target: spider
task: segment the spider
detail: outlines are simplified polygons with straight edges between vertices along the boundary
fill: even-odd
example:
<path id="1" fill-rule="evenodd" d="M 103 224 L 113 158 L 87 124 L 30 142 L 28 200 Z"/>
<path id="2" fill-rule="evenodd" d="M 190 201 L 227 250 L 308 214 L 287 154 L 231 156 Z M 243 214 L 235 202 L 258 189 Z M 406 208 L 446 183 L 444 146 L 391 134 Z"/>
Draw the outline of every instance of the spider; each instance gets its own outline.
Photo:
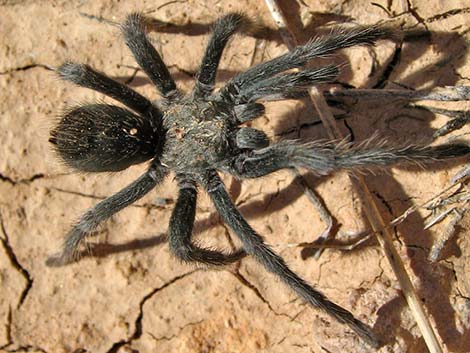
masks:
<path id="1" fill-rule="evenodd" d="M 236 32 L 249 25 L 249 21 L 244 15 L 237 13 L 228 14 L 216 21 L 191 93 L 184 96 L 178 89 L 162 59 L 146 35 L 147 20 L 139 13 L 129 14 L 120 28 L 126 44 L 141 67 L 163 97 L 154 103 L 128 87 L 85 65 L 66 61 L 57 70 L 60 77 L 75 84 L 100 92 L 120 102 L 127 108 L 101 103 L 84 104 L 67 109 L 51 132 L 50 141 L 66 165 L 83 172 L 113 172 L 123 170 L 134 164 L 150 161 L 147 171 L 132 183 L 87 211 L 67 234 L 61 253 L 54 258 L 53 263 L 64 264 L 75 260 L 83 241 L 99 224 L 153 190 L 171 171 L 175 173 L 179 192 L 169 224 L 168 239 L 171 252 L 180 260 L 208 265 L 226 265 L 237 261 L 247 255 L 252 256 L 268 270 L 276 275 L 301 298 L 313 307 L 321 308 L 340 322 L 346 324 L 371 346 L 379 346 L 379 342 L 371 328 L 354 317 L 350 312 L 334 303 L 289 268 L 283 259 L 273 251 L 247 222 L 234 205 L 218 173 L 227 172 L 238 178 L 258 178 L 284 168 L 305 168 L 319 175 L 325 175 L 337 170 L 389 165 L 409 161 L 419 163 L 462 156 L 470 153 L 470 148 L 464 144 L 448 144 L 435 147 L 421 146 L 389 147 L 383 144 L 368 143 L 353 147 L 347 144 L 321 141 L 306 143 L 290 140 L 271 143 L 265 133 L 259 130 L 241 125 L 264 114 L 263 101 L 290 99 L 304 96 L 306 88 L 316 84 L 330 82 L 338 76 L 339 68 L 334 65 L 305 69 L 301 68 L 313 58 L 328 55 L 337 50 L 357 45 L 371 45 L 382 39 L 396 40 L 397 35 L 394 29 L 381 26 L 357 27 L 337 30 L 328 35 L 316 38 L 288 53 L 252 67 L 230 79 L 221 89 L 214 91 L 216 73 L 222 53 L 229 40 Z M 192 240 L 198 185 L 207 192 L 221 217 L 241 241 L 242 249 L 231 252 L 224 252 L 199 246 Z"/>

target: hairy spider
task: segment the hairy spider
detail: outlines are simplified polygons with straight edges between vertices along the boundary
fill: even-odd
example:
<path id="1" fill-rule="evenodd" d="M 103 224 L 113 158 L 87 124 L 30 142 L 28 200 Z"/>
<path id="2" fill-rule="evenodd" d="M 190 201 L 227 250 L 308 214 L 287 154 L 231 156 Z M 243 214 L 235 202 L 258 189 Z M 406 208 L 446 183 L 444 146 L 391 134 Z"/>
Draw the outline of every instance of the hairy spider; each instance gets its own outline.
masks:
<path id="1" fill-rule="evenodd" d="M 389 147 L 382 144 L 363 144 L 353 148 L 345 143 L 283 141 L 271 144 L 263 131 L 239 126 L 262 115 L 265 107 L 259 101 L 278 100 L 303 96 L 306 88 L 319 83 L 331 81 L 337 77 L 339 69 L 333 65 L 293 72 L 288 70 L 301 67 L 313 58 L 327 55 L 337 50 L 357 45 L 372 45 L 378 40 L 396 38 L 394 29 L 378 26 L 342 29 L 312 40 L 279 57 L 259 64 L 233 77 L 219 91 L 213 92 L 216 73 L 223 50 L 231 36 L 248 23 L 243 15 L 235 13 L 220 18 L 215 24 L 191 93 L 187 95 L 180 93 L 166 66 L 146 35 L 146 20 L 141 14 L 135 13 L 129 15 L 121 26 L 125 41 L 136 60 L 162 95 L 162 100 L 152 102 L 130 88 L 109 78 L 86 65 L 69 62 L 64 63 L 58 70 L 59 75 L 64 79 L 110 96 L 131 109 L 105 104 L 86 104 L 68 109 L 51 133 L 50 142 L 67 165 L 80 171 L 91 172 L 120 171 L 134 164 L 151 160 L 148 170 L 130 185 L 99 203 L 84 214 L 67 235 L 61 254 L 54 258 L 53 264 L 64 264 L 74 260 L 83 241 L 100 223 L 136 201 L 156 187 L 170 171 L 174 171 L 179 187 L 179 193 L 169 224 L 168 237 L 170 249 L 176 257 L 186 262 L 196 262 L 212 265 L 224 265 L 237 261 L 247 254 L 252 256 L 268 270 L 276 275 L 300 297 L 314 307 L 319 307 L 341 322 L 346 324 L 371 345 L 378 346 L 378 340 L 368 326 L 357 319 L 348 311 L 332 302 L 289 268 L 281 257 L 275 253 L 251 227 L 233 204 L 217 172 L 227 172 L 239 178 L 254 178 L 263 176 L 283 168 L 301 167 L 323 176 L 338 169 L 383 166 L 409 161 L 419 163 L 462 156 L 470 152 L 470 148 L 464 144 L 451 144 L 434 147 L 419 146 Z M 243 249 L 228 253 L 200 247 L 192 241 L 198 183 L 207 192 L 223 220 L 241 240 Z"/>

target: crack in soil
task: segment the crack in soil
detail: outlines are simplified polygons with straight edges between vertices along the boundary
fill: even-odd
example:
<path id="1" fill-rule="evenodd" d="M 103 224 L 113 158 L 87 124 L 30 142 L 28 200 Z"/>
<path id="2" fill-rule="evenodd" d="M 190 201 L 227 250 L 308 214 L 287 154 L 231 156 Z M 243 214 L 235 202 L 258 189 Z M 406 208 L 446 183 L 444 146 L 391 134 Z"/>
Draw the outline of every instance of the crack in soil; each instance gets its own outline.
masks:
<path id="1" fill-rule="evenodd" d="M 373 278 L 371 282 L 367 280 L 362 281 L 358 287 L 354 289 L 364 288 L 369 289 L 377 282 L 380 281 L 382 277 L 384 274 L 384 270 L 382 262 L 384 259 L 384 257 L 380 257 L 382 258 L 379 258 L 379 264 L 380 272 L 378 275 Z"/>
<path id="2" fill-rule="evenodd" d="M 372 191 L 373 195 L 376 196 L 385 207 L 389 213 L 392 217 L 395 217 L 392 206 L 391 205 L 388 200 L 377 191 Z"/>
<path id="3" fill-rule="evenodd" d="M 454 74 L 462 80 L 470 81 L 470 76 L 465 76 L 459 73 L 456 68 L 452 65 L 452 70 Z"/>
<path id="4" fill-rule="evenodd" d="M 17 309 L 19 309 L 23 303 L 31 288 L 33 283 L 33 279 L 31 277 L 29 273 L 20 263 L 10 243 L 8 234 L 4 223 L 2 215 L 0 211 L 0 226 L 4 237 L 0 237 L 0 241 L 4 247 L 8 257 L 11 263 L 16 270 L 23 276 L 26 281 L 26 285 L 20 296 L 17 306 Z"/>
<path id="5" fill-rule="evenodd" d="M 389 80 L 394 71 L 401 59 L 402 49 L 402 43 L 398 43 L 396 47 L 393 54 L 391 59 L 387 65 L 384 69 L 376 84 L 372 87 L 375 89 L 383 89 Z"/>
<path id="6" fill-rule="evenodd" d="M 252 200 L 260 196 L 265 195 L 265 192 L 259 191 L 258 192 L 248 193 L 245 195 L 243 195 L 244 197 L 237 200 L 235 204 L 237 208 L 241 208 L 239 207 L 249 202 L 254 201 Z"/>
<path id="7" fill-rule="evenodd" d="M 13 186 L 20 184 L 29 184 L 34 181 L 40 179 L 46 178 L 45 174 L 41 173 L 35 174 L 28 178 L 18 179 L 20 180 L 15 180 L 12 178 L 1 173 L 0 174 L 0 180 L 8 183 L 12 185 Z"/>
<path id="8" fill-rule="evenodd" d="M 427 23 L 437 21 L 442 19 L 446 19 L 453 16 L 461 14 L 465 14 L 470 13 L 470 7 L 465 7 L 467 8 L 449 10 L 449 11 L 439 14 L 433 16 L 427 19 L 426 20 Z"/>
<path id="9" fill-rule="evenodd" d="M 76 191 L 70 190 L 54 187 L 46 188 L 46 189 L 53 190 L 59 192 L 73 195 L 98 200 L 103 200 L 109 197 L 107 196 L 102 196 L 91 194 L 84 193 Z M 158 209 L 160 210 L 167 209 L 167 206 L 174 204 L 172 199 L 163 199 L 163 200 L 162 204 L 151 204 L 147 203 L 143 204 L 134 204 L 127 206 L 129 207 L 133 207 L 149 209 Z"/>
<path id="10" fill-rule="evenodd" d="M 297 314 L 294 318 L 287 314 L 283 313 L 279 313 L 276 311 L 274 309 L 268 300 L 264 298 L 259 290 L 255 285 L 248 281 L 248 279 L 242 275 L 238 269 L 235 271 L 226 271 L 229 273 L 233 276 L 244 286 L 251 290 L 263 303 L 267 305 L 270 311 L 274 313 L 275 316 L 281 316 L 286 317 L 292 322 L 297 316 Z"/>
<path id="11" fill-rule="evenodd" d="M 408 11 L 412 16 L 418 23 L 418 24 L 422 24 L 426 29 L 428 29 L 425 23 L 427 21 L 422 17 L 420 16 L 416 9 L 416 8 L 413 7 L 412 2 L 411 0 L 406 0 L 408 9 Z"/>
<path id="12" fill-rule="evenodd" d="M 304 123 L 297 125 L 294 127 L 286 129 L 286 130 L 274 133 L 274 135 L 273 136 L 277 138 L 282 137 L 280 138 L 285 137 L 294 133 L 297 134 L 301 133 L 305 130 L 318 126 L 322 126 L 323 124 L 321 120 L 317 120 L 312 122 Z M 341 114 L 334 114 L 334 117 L 336 121 L 340 121 L 345 120 L 349 117 L 345 114 L 339 113 Z M 335 105 L 336 101 L 333 102 L 332 100 L 327 98 L 328 104 L 330 107 Z M 350 88 L 354 88 L 356 87 L 350 86 Z M 338 83 L 338 84 L 343 85 L 342 83 Z"/>
<path id="13" fill-rule="evenodd" d="M 135 340 L 141 337 L 143 332 L 142 323 L 144 312 L 143 308 L 146 302 L 150 299 L 160 291 L 177 282 L 187 277 L 200 270 L 201 269 L 196 269 L 191 271 L 175 277 L 173 279 L 159 287 L 155 288 L 150 292 L 143 297 L 139 304 L 139 313 L 135 321 L 135 327 L 134 331 L 131 336 L 127 339 L 118 341 L 111 346 L 107 353 L 117 353 L 121 347 L 127 344 L 131 344 Z"/>
<path id="14" fill-rule="evenodd" d="M 156 341 L 169 341 L 179 336 L 181 333 L 185 328 L 198 325 L 204 322 L 204 320 L 198 320 L 200 321 L 192 322 L 188 323 L 178 328 L 178 332 L 170 336 L 167 336 L 157 337 L 151 333 L 147 333 Z"/>
<path id="15" fill-rule="evenodd" d="M 4 71 L 2 71 L 1 70 L 0 75 L 4 75 L 11 74 L 15 72 L 21 71 L 25 71 L 31 69 L 38 68 L 42 68 L 51 71 L 55 71 L 55 68 L 51 66 L 43 64 L 30 64 L 28 65 L 18 67 L 10 68 L 9 68 Z"/>
<path id="16" fill-rule="evenodd" d="M 9 346 L 13 344 L 12 333 L 11 335 L 12 317 L 12 313 L 11 306 L 9 306 L 7 315 L 6 332 L 7 343 L 5 345 L 1 346 L 0 345 L 0 350 L 4 349 Z"/>
<path id="17" fill-rule="evenodd" d="M 28 352 L 37 352 L 48 353 L 46 350 L 38 346 L 29 345 L 25 345 L 11 350 L 7 350 L 5 351 L 11 353 Z"/>
<path id="18" fill-rule="evenodd" d="M 467 300 L 470 300 L 470 297 L 466 296 L 462 293 L 462 290 L 459 285 L 462 281 L 459 281 L 459 277 L 456 270 L 455 269 L 455 265 L 452 261 L 444 259 L 443 261 L 448 265 L 449 265 L 449 269 L 452 271 L 454 279 L 456 285 L 455 287 L 457 292 L 456 297 L 460 297 Z"/>
<path id="19" fill-rule="evenodd" d="M 348 122 L 349 121 L 345 119 L 344 122 L 343 120 L 344 125 L 348 131 L 348 135 L 350 135 L 346 138 L 351 142 L 353 142 L 357 139 L 356 138 L 354 131 Z"/>

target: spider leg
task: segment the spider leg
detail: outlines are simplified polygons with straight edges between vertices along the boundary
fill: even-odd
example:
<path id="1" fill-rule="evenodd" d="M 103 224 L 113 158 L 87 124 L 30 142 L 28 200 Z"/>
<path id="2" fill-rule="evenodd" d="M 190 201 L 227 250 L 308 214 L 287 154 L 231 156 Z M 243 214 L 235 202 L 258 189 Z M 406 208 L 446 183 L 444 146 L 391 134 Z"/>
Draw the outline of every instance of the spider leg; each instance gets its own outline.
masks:
<path id="1" fill-rule="evenodd" d="M 180 259 L 185 262 L 198 262 L 209 265 L 225 265 L 239 260 L 246 255 L 244 250 L 239 250 L 232 253 L 226 254 L 215 250 L 211 250 L 199 247 L 192 242 L 191 238 L 195 216 L 196 203 L 197 199 L 197 191 L 195 182 L 187 178 L 184 178 L 179 180 L 179 195 L 169 223 L 169 245 L 172 252 Z"/>
<path id="2" fill-rule="evenodd" d="M 235 141 L 238 148 L 245 149 L 258 149 L 266 147 L 269 145 L 269 140 L 264 132 L 253 128 L 247 127 L 241 127 L 237 132 Z"/>
<path id="3" fill-rule="evenodd" d="M 157 186 L 156 185 L 162 181 L 167 172 L 166 168 L 160 165 L 152 165 L 149 170 L 132 183 L 115 194 L 100 202 L 81 216 L 79 220 L 66 236 L 61 253 L 48 259 L 48 265 L 55 266 L 63 265 L 75 260 L 79 254 L 79 249 L 80 245 L 88 234 L 92 232 L 99 224 L 121 210 L 137 201 Z"/>
<path id="4" fill-rule="evenodd" d="M 210 39 L 203 57 L 200 69 L 196 77 L 197 78 L 193 93 L 195 97 L 206 97 L 213 91 L 218 66 L 224 49 L 229 40 L 239 29 L 241 25 L 246 21 L 242 14 L 232 13 L 221 18 L 216 21 L 213 28 L 213 33 Z"/>
<path id="5" fill-rule="evenodd" d="M 240 104 L 235 106 L 234 109 L 234 113 L 239 123 L 243 123 L 254 119 L 264 114 L 265 110 L 265 108 L 263 104 L 257 103 L 249 103 L 247 104 Z"/>
<path id="6" fill-rule="evenodd" d="M 356 147 L 351 148 L 345 143 L 336 144 L 329 142 L 300 143 L 293 141 L 283 141 L 249 153 L 241 153 L 232 164 L 234 174 L 241 177 L 260 177 L 284 168 L 299 167 L 308 169 L 320 175 L 326 175 L 336 170 L 343 169 L 382 167 L 400 163 L 407 163 L 424 164 L 439 160 L 443 160 L 460 157 L 470 154 L 470 147 L 465 144 L 449 144 L 432 147 L 426 146 L 387 147 L 383 145 L 371 146 L 372 142 L 368 141 Z"/>
<path id="7" fill-rule="evenodd" d="M 246 221 L 237 209 L 231 200 L 222 182 L 216 173 L 212 173 L 203 179 L 203 183 L 213 202 L 217 210 L 226 224 L 228 224 L 240 239 L 246 252 L 251 255 L 265 267 L 269 271 L 275 274 L 287 285 L 301 297 L 311 305 L 322 309 L 339 321 L 348 325 L 361 337 L 370 344 L 376 347 L 380 344 L 369 327 L 357 319 L 347 310 L 330 301 L 321 293 L 315 289 L 291 270 L 282 258 L 270 249 L 264 242 L 260 235 L 257 234 Z"/>
<path id="8" fill-rule="evenodd" d="M 142 114 L 147 114 L 151 111 L 155 112 L 157 117 L 161 117 L 162 113 L 146 98 L 129 87 L 114 80 L 101 73 L 96 71 L 87 65 L 70 62 L 65 62 L 57 70 L 60 77 L 65 80 L 70 81 L 82 87 L 88 88 L 104 94 L 113 98 L 135 111 Z"/>
<path id="9" fill-rule="evenodd" d="M 237 75 L 229 81 L 219 94 L 224 100 L 235 101 L 240 91 L 247 86 L 253 85 L 260 81 L 288 70 L 301 67 L 314 58 L 328 55 L 337 50 L 358 45 L 372 45 L 377 41 L 383 39 L 394 39 L 398 36 L 393 29 L 379 26 L 372 26 L 368 27 L 357 27 L 350 29 L 343 29 L 321 37 L 313 39 L 304 45 L 298 46 L 286 54 L 254 66 L 246 71 Z"/>
<path id="10" fill-rule="evenodd" d="M 160 55 L 150 41 L 145 33 L 146 25 L 145 17 L 141 14 L 137 13 L 129 14 L 121 27 L 124 37 L 126 45 L 128 46 L 140 67 L 142 68 L 164 97 L 170 99 L 177 95 L 177 90 L 176 85 Z"/>
<path id="11" fill-rule="evenodd" d="M 241 87 L 234 101 L 235 104 L 240 104 L 253 102 L 260 99 L 269 100 L 280 100 L 292 96 L 298 95 L 303 90 L 316 84 L 330 82 L 337 78 L 339 72 L 338 67 L 334 65 L 328 66 L 300 71 L 300 72 L 278 75 L 262 80 L 247 84 Z"/>

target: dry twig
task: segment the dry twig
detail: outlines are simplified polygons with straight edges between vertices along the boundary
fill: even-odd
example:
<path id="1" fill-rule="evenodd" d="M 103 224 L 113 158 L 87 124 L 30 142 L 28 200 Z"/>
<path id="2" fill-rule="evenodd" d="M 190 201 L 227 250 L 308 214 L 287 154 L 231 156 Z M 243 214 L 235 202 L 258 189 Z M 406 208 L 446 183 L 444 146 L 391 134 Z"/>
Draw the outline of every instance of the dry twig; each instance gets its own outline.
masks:
<path id="1" fill-rule="evenodd" d="M 341 89 L 333 88 L 325 92 L 324 93 L 327 98 L 344 97 L 352 98 L 371 99 L 377 100 L 382 98 L 385 99 L 402 98 L 411 101 L 423 100 L 438 101 L 459 101 L 470 100 L 470 86 L 448 86 L 446 87 L 440 87 L 429 90 L 416 90 L 394 89 Z"/>

